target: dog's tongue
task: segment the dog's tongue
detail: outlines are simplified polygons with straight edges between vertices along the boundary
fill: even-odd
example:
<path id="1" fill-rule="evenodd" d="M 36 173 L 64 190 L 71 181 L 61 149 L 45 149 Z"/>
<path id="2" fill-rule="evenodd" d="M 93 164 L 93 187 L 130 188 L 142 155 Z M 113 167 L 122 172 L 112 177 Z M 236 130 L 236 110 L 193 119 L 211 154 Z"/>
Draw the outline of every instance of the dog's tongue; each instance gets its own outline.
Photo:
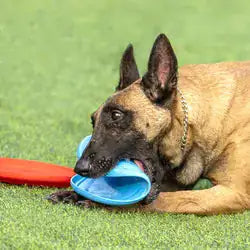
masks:
<path id="1" fill-rule="evenodd" d="M 134 162 L 144 173 L 144 169 L 143 164 L 142 162 L 138 160 L 134 160 Z"/>

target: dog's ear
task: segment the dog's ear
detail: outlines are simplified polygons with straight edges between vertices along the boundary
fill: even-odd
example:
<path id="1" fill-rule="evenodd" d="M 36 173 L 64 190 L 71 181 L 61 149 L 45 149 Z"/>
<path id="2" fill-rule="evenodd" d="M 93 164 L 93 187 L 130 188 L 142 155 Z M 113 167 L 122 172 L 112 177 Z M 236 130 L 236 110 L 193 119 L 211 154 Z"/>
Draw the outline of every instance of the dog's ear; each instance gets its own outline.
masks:
<path id="1" fill-rule="evenodd" d="M 117 85 L 116 90 L 121 90 L 127 87 L 132 83 L 138 79 L 140 78 L 139 73 L 135 60 L 133 52 L 133 47 L 130 43 L 123 54 L 120 65 L 120 78 L 118 86 Z"/>
<path id="2" fill-rule="evenodd" d="M 174 52 L 172 47 L 168 39 L 164 34 L 160 34 L 155 41 L 149 58 L 148 67 L 148 71 L 144 76 L 142 80 L 142 86 L 146 95 L 154 102 L 160 104 L 164 104 L 172 95 L 173 91 L 176 87 L 177 83 L 177 59 Z"/>

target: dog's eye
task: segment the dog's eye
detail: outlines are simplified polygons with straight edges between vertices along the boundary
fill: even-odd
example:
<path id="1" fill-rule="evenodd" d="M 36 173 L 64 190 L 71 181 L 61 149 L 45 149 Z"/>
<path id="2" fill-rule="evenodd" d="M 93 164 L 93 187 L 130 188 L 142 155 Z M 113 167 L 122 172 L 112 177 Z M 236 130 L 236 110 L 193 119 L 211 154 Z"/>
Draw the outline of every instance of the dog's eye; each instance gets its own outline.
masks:
<path id="1" fill-rule="evenodd" d="M 123 117 L 123 113 L 121 111 L 117 110 L 113 110 L 111 114 L 112 120 L 115 121 L 116 121 L 122 118 Z"/>

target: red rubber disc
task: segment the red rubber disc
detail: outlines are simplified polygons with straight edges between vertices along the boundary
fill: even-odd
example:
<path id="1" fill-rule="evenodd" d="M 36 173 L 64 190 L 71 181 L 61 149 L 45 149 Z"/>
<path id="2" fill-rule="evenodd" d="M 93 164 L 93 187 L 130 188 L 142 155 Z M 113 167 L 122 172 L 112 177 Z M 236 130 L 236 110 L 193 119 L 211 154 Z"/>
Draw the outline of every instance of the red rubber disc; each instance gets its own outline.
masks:
<path id="1" fill-rule="evenodd" d="M 71 177 L 75 174 L 72 168 L 57 165 L 53 164 L 35 161 L 29 160 L 16 159 L 4 158 L 0 158 L 0 182 L 3 182 L 11 184 L 20 184 L 18 185 L 24 184 L 32 186 L 36 186 L 59 187 L 70 187 L 70 181 Z"/>

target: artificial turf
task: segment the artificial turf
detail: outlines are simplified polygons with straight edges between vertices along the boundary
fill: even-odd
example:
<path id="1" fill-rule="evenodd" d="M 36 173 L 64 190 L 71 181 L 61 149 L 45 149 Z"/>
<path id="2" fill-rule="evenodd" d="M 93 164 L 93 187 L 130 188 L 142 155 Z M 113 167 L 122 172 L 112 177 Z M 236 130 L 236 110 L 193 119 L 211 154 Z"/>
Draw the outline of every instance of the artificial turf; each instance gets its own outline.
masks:
<path id="1" fill-rule="evenodd" d="M 113 91 L 118 80 L 119 61 L 122 52 L 129 42 L 134 43 L 136 56 L 141 72 L 145 70 L 149 51 L 157 34 L 163 32 L 169 36 L 179 60 L 179 64 L 242 60 L 250 59 L 250 36 L 249 32 L 250 22 L 250 2 L 245 0 L 231 1 L 200 0 L 180 1 L 138 1 L 134 0 L 122 1 L 109 0 L 103 1 L 70 1 L 54 0 L 34 1 L 0 0 L 0 157 L 8 157 L 40 160 L 73 167 L 76 159 L 75 155 L 77 145 L 84 136 L 91 133 L 90 115 Z M 57 189 L 35 188 L 0 184 L 0 249 L 33 249 L 42 248 L 46 249 L 119 248 L 227 248 L 250 248 L 249 230 L 250 226 L 250 212 L 234 215 L 224 215 L 209 217 L 202 217 L 191 215 L 112 213 L 100 210 L 85 210 L 69 205 L 52 205 L 43 198 Z"/>

